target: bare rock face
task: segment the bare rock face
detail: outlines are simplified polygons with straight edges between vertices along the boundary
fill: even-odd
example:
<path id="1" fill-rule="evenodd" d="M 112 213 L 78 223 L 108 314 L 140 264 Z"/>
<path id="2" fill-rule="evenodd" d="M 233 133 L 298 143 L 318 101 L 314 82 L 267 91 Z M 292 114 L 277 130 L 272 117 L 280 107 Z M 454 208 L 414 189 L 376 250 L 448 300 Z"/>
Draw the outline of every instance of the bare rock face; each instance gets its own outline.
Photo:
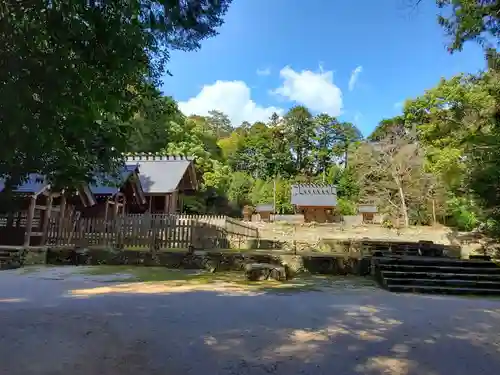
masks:
<path id="1" fill-rule="evenodd" d="M 304 260 L 302 256 L 290 255 L 280 255 L 280 263 L 284 266 L 286 273 L 286 278 L 289 279 L 293 278 L 297 274 L 305 271 Z"/>
<path id="2" fill-rule="evenodd" d="M 252 281 L 259 281 L 271 279 L 279 281 L 286 281 L 286 271 L 284 267 L 278 265 L 263 263 L 253 263 L 245 265 L 245 273 L 247 280 Z"/>

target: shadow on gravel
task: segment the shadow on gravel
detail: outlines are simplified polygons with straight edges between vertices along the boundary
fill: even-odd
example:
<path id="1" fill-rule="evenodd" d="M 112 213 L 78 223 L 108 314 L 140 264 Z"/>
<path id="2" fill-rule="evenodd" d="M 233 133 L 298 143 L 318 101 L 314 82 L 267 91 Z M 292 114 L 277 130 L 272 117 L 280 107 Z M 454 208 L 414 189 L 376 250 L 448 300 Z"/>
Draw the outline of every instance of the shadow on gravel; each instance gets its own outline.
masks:
<path id="1" fill-rule="evenodd" d="M 375 293 L 333 293 L 312 291 L 287 295 L 278 295 L 224 283 L 190 285 L 167 282 L 139 282 L 122 284 L 82 286 L 66 290 L 68 298 L 55 298 L 45 303 L 30 304 L 25 301 L 0 304 L 3 326 L 0 336 L 0 373 L 19 374 L 113 374 L 274 374 L 287 375 L 291 374 L 446 375 L 495 374 L 500 365 L 500 302 L 487 300 L 388 294 L 382 291 Z"/>

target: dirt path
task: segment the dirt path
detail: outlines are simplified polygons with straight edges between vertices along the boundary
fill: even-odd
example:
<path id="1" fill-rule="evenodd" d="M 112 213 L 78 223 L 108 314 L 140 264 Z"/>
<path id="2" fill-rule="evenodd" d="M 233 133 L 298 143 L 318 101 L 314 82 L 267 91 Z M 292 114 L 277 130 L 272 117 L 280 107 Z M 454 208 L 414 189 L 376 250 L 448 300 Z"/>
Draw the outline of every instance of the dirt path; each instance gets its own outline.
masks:
<path id="1" fill-rule="evenodd" d="M 365 293 L 344 291 L 337 293 L 311 291 L 286 295 L 248 291 L 223 285 L 189 287 L 180 285 L 173 287 L 171 282 L 137 283 L 109 283 L 109 276 L 72 276 L 70 267 L 32 274 L 13 271 L 0 271 L 0 374 L 18 375 L 159 374 L 253 374 L 305 374 L 464 375 L 495 374 L 500 367 L 500 301 L 495 300 L 399 295 L 371 290 Z"/>

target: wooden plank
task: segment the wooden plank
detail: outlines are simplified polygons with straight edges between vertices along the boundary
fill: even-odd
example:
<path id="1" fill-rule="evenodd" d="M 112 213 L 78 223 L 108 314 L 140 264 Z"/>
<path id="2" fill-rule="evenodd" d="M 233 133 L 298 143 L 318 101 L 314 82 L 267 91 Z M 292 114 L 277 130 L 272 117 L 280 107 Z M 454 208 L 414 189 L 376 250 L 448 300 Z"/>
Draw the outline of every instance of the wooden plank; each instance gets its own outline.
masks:
<path id="1" fill-rule="evenodd" d="M 67 199 L 65 194 L 62 194 L 59 209 L 60 209 L 57 228 L 58 233 L 57 236 L 62 238 L 64 231 L 65 233 L 64 228 L 66 209 Z M 56 241 L 57 244 L 60 241 Z"/>
<path id="2" fill-rule="evenodd" d="M 181 244 L 180 248 L 187 249 L 189 245 L 188 240 L 189 228 L 189 224 L 190 220 L 184 220 L 183 224 L 182 222 L 181 239 Z"/>
<path id="3" fill-rule="evenodd" d="M 40 210 L 43 211 L 47 209 L 47 206 L 37 205 L 35 207 L 36 210 Z M 56 212 L 60 212 L 60 208 L 56 206 L 52 206 L 51 211 Z"/>
<path id="4" fill-rule="evenodd" d="M 165 230 L 165 242 L 164 244 L 165 248 L 173 248 L 172 243 L 172 238 L 171 240 L 172 232 L 172 226 L 174 222 L 175 219 L 171 218 L 173 217 L 167 217 L 166 221 Z"/>
<path id="5" fill-rule="evenodd" d="M 49 223 L 51 218 L 53 201 L 53 196 L 51 193 L 47 199 L 46 213 L 45 211 L 44 220 L 42 226 L 42 230 L 43 236 L 42 234 L 41 244 L 44 245 L 46 244 L 48 233 L 49 227 Z"/>

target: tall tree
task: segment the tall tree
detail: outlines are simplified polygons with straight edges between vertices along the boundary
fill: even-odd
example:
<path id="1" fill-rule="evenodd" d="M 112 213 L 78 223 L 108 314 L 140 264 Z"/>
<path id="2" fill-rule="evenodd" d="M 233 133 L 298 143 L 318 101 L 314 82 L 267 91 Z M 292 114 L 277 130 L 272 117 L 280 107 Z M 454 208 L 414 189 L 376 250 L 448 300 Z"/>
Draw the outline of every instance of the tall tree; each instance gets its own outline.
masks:
<path id="1" fill-rule="evenodd" d="M 151 95 L 137 98 L 137 109 L 133 117 L 127 122 L 131 129 L 132 133 L 128 141 L 129 144 L 127 148 L 129 152 L 149 152 L 156 153 L 161 151 L 170 140 L 171 134 L 171 128 L 176 126 L 185 122 L 185 117 L 180 111 L 174 99 L 170 97 L 162 97 L 157 89 L 151 88 Z"/>
<path id="2" fill-rule="evenodd" d="M 89 180 L 95 171 L 110 171 L 120 164 L 123 152 L 127 150 L 129 137 L 134 132 L 128 122 L 136 112 L 135 97 L 146 95 L 151 85 L 158 84 L 171 50 L 191 50 L 199 48 L 201 40 L 216 34 L 231 0 L 182 1 L 178 0 L 121 0 L 99 1 L 77 0 L 73 1 L 39 0 L 28 1 L 4 0 L 0 8 L 0 123 L 3 133 L 0 150 L 0 177 L 6 177 L 9 186 L 16 185 L 27 173 L 38 172 L 46 175 L 51 182 L 63 186 L 70 186 L 82 180 Z"/>
<path id="3" fill-rule="evenodd" d="M 217 139 L 220 139 L 226 137 L 231 133 L 233 129 L 231 125 L 231 121 L 227 115 L 220 111 L 212 110 L 207 117 L 207 123 Z"/>
<path id="4" fill-rule="evenodd" d="M 377 126 L 373 131 L 368 137 L 368 140 L 373 141 L 379 141 L 385 138 L 391 134 L 398 133 L 402 131 L 405 127 L 404 120 L 404 116 L 397 116 L 393 118 L 381 120 Z"/>
<path id="5" fill-rule="evenodd" d="M 386 135 L 384 139 L 374 142 L 367 142 L 361 146 L 355 156 L 354 167 L 358 174 L 358 178 L 361 186 L 361 192 L 362 198 L 371 200 L 377 199 L 379 205 L 388 211 L 402 217 L 405 226 L 410 225 L 410 213 L 411 203 L 416 201 L 424 194 L 423 186 L 429 186 L 426 190 L 430 189 L 429 176 L 422 174 L 423 162 L 421 151 L 413 138 L 408 136 L 404 130 Z"/>
<path id="6" fill-rule="evenodd" d="M 338 126 L 338 133 L 334 149 L 334 151 L 337 155 L 341 156 L 344 168 L 348 168 L 348 153 L 350 145 L 359 141 L 363 139 L 362 133 L 356 126 L 351 123 L 347 122 L 341 122 Z"/>
<path id="7" fill-rule="evenodd" d="M 420 142 L 426 150 L 427 168 L 442 180 L 454 198 L 464 197 L 464 202 L 478 202 L 484 209 L 484 213 L 490 218 L 500 224 L 500 204 L 498 163 L 500 163 L 500 105 L 500 75 L 498 71 L 491 69 L 478 76 L 460 75 L 448 80 L 442 80 L 435 88 L 428 90 L 426 94 L 408 103 L 405 109 L 406 121 L 416 124 Z"/>
<path id="8" fill-rule="evenodd" d="M 490 47 L 499 48 L 500 32 L 500 1 L 496 0 L 436 0 L 438 7 L 445 10 L 445 15 L 438 15 L 438 22 L 444 27 L 447 33 L 451 38 L 451 42 L 449 48 L 450 52 L 461 50 L 465 42 L 471 40 L 475 40 L 488 49 Z"/>
<path id="9" fill-rule="evenodd" d="M 316 127 L 314 140 L 316 141 L 315 157 L 317 165 L 317 171 L 321 173 L 325 177 L 327 169 L 332 163 L 335 155 L 334 150 L 335 143 L 338 141 L 339 133 L 339 123 L 336 118 L 332 117 L 327 114 L 321 114 L 316 116 L 314 120 Z"/>
<path id="10" fill-rule="evenodd" d="M 295 156 L 295 165 L 297 170 L 301 173 L 310 173 L 312 168 L 309 159 L 313 136 L 314 136 L 315 124 L 311 113 L 305 106 L 297 106 L 290 109 L 284 117 L 285 131 L 292 150 Z"/>

